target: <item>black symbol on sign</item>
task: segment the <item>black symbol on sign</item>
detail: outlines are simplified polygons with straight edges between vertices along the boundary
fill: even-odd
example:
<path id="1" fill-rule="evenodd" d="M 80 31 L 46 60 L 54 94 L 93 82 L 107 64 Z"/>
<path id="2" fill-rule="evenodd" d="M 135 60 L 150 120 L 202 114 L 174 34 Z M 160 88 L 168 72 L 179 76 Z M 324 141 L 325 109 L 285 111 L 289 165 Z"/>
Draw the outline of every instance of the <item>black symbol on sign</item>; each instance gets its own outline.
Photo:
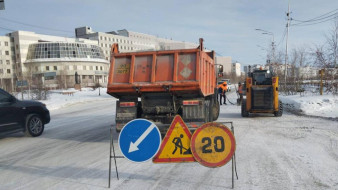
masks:
<path id="1" fill-rule="evenodd" d="M 179 147 L 180 151 L 180 154 L 182 154 L 182 151 L 183 153 L 183 155 L 190 154 L 192 154 L 190 148 L 188 149 L 184 147 L 183 147 L 181 138 L 182 139 L 184 137 L 182 133 L 180 136 L 181 137 L 175 137 L 172 142 L 173 144 L 174 142 L 175 147 L 174 152 L 173 150 L 172 154 L 176 154 L 175 153 Z M 183 150 L 184 148 L 185 152 L 183 152 Z"/>

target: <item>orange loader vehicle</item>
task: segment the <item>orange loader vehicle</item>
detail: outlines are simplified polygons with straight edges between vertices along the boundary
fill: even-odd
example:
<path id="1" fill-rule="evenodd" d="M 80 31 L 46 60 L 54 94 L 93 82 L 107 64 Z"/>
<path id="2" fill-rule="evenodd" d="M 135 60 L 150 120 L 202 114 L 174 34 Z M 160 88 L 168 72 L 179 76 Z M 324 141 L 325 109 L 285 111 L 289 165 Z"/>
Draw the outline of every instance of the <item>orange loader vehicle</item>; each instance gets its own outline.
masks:
<path id="1" fill-rule="evenodd" d="M 242 102 L 241 113 L 242 117 L 248 117 L 250 113 L 271 113 L 278 117 L 282 116 L 283 112 L 283 106 L 282 102 L 278 98 L 279 87 L 278 82 L 278 77 L 273 75 L 267 70 L 258 69 L 260 70 L 254 70 L 253 72 L 249 72 L 248 76 L 245 82 L 245 86 L 243 90 L 244 94 L 246 94 L 246 98 Z"/>

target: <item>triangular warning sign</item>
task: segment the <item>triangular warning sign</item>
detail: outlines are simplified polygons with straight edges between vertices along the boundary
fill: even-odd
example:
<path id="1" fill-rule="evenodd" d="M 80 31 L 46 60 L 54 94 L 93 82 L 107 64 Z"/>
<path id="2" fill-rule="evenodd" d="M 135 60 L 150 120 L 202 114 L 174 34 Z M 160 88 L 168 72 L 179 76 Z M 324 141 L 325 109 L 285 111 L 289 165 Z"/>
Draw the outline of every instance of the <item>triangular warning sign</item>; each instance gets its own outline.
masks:
<path id="1" fill-rule="evenodd" d="M 178 162 L 194 162 L 195 160 L 191 152 L 190 144 L 191 138 L 191 133 L 186 125 L 182 119 L 179 115 L 176 115 L 173 120 L 167 132 L 165 137 L 162 142 L 159 152 L 157 153 L 153 159 L 154 164 L 155 163 L 159 163 Z"/>

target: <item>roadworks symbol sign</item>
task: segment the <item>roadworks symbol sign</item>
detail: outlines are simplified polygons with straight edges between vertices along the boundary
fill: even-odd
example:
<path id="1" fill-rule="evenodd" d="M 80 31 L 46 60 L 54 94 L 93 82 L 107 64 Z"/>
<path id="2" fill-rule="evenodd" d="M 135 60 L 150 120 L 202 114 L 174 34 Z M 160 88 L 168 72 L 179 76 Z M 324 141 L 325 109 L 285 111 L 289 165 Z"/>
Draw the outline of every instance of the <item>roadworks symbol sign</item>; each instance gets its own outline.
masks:
<path id="1" fill-rule="evenodd" d="M 153 159 L 154 164 L 155 163 L 159 163 L 180 162 L 194 162 L 195 160 L 192 154 L 190 146 L 191 137 L 191 133 L 186 125 L 182 119 L 179 115 L 176 115 L 172 122 L 160 147 L 160 149 Z"/>

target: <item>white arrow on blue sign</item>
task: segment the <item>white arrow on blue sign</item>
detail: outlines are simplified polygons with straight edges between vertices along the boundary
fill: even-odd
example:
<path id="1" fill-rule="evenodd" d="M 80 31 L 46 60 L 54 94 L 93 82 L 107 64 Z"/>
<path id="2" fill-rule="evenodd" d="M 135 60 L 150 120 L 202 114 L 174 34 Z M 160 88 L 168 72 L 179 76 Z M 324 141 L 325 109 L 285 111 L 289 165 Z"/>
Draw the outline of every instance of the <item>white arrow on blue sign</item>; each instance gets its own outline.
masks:
<path id="1" fill-rule="evenodd" d="M 137 162 L 144 162 L 149 160 L 153 158 L 157 153 L 159 149 L 161 142 L 161 135 L 159 130 L 157 126 L 153 123 L 147 120 L 143 119 L 136 119 L 127 123 L 122 129 L 119 136 L 119 146 L 122 153 L 126 158 L 132 161 Z"/>

